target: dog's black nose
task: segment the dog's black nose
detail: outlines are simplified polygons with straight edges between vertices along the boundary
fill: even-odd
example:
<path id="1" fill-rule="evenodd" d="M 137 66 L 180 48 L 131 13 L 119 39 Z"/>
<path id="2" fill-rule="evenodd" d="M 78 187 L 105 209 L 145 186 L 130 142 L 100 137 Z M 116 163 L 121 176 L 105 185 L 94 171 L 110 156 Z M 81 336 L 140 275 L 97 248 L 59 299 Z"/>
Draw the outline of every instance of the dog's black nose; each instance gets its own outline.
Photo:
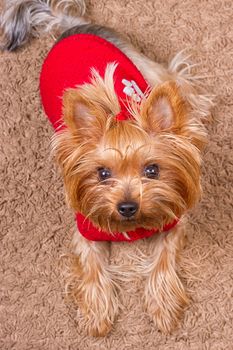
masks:
<path id="1" fill-rule="evenodd" d="M 118 211 L 122 216 L 126 217 L 130 217 L 134 215 L 138 209 L 138 204 L 135 202 L 122 202 L 118 204 Z"/>

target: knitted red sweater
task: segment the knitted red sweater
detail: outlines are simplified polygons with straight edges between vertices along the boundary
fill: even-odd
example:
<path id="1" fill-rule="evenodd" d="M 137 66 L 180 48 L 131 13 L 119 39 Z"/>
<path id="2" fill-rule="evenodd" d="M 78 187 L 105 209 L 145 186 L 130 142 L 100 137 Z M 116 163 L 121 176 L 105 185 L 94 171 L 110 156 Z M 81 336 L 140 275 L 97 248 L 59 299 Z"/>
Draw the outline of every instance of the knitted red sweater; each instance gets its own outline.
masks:
<path id="1" fill-rule="evenodd" d="M 63 39 L 52 48 L 44 62 L 41 73 L 40 80 L 40 90 L 42 103 L 45 111 L 55 130 L 58 130 L 62 123 L 62 96 L 64 91 L 68 88 L 73 88 L 77 86 L 90 81 L 91 73 L 90 68 L 95 68 L 103 77 L 108 63 L 116 62 L 118 64 L 114 74 L 114 82 L 115 90 L 118 96 L 122 111 L 117 119 L 128 119 L 126 106 L 128 98 L 136 98 L 139 102 L 148 87 L 147 83 L 140 72 L 127 56 L 111 43 L 97 36 L 89 34 L 76 34 Z M 158 229 L 148 230 L 142 228 L 138 228 L 134 231 L 127 232 L 128 238 L 121 233 L 114 233 L 114 235 L 97 229 L 89 220 L 79 213 L 77 213 L 76 218 L 79 231 L 85 238 L 95 241 L 133 241 L 139 239 L 148 237 L 159 231 Z M 178 221 L 173 221 L 170 225 L 165 225 L 162 231 L 168 231 L 176 225 Z"/>

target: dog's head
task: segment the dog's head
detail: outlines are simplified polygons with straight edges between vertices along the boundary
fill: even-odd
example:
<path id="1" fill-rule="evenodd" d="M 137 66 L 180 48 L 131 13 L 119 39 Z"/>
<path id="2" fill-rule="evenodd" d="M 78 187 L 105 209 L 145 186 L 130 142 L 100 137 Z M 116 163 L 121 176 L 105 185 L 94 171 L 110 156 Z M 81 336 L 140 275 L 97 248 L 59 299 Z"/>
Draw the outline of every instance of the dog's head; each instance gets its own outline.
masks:
<path id="1" fill-rule="evenodd" d="M 71 207 L 85 216 L 96 226 L 108 232 L 120 232 L 132 230 L 138 227 L 149 229 L 156 227 L 161 227 L 175 218 L 179 217 L 196 203 L 200 196 L 201 189 L 200 184 L 200 151 L 205 142 L 205 134 L 203 126 L 191 112 L 174 82 L 167 82 L 154 88 L 139 105 L 132 103 L 130 109 L 132 116 L 128 120 L 118 121 L 115 117 L 120 111 L 120 105 L 114 90 L 113 78 L 114 68 L 108 66 L 104 80 L 94 71 L 92 82 L 77 88 L 65 91 L 63 101 L 63 113 L 65 128 L 56 134 L 53 141 L 53 147 L 58 161 L 62 170 L 68 201 Z"/>

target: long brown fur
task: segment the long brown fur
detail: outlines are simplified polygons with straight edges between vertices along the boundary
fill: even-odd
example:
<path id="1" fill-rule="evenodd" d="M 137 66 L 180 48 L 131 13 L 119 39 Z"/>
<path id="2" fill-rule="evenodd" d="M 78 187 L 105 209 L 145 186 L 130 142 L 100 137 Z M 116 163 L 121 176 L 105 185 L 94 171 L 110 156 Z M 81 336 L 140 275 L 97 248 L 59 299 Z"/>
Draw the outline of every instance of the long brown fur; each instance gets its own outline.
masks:
<path id="1" fill-rule="evenodd" d="M 130 102 L 128 108 L 132 116 L 126 121 L 117 121 L 115 117 L 121 109 L 114 90 L 113 77 L 115 65 L 111 63 L 106 69 L 104 79 L 94 70 L 91 83 L 66 91 L 63 98 L 63 117 L 66 128 L 56 134 L 53 140 L 53 149 L 62 170 L 68 201 L 73 209 L 82 213 L 98 227 L 110 233 L 115 231 L 122 232 L 140 227 L 150 228 L 157 227 L 161 228 L 175 218 L 184 216 L 186 212 L 196 204 L 201 194 L 200 175 L 201 153 L 206 143 L 206 130 L 202 121 L 203 109 L 197 110 L 198 97 L 193 97 L 193 86 L 191 87 L 192 97 L 189 96 L 190 90 L 173 80 L 166 81 L 152 88 L 140 105 Z M 176 264 L 185 238 L 185 226 L 181 221 L 178 226 L 169 233 L 153 238 L 154 252 L 150 257 L 144 257 L 135 272 L 146 276 L 145 295 L 145 306 L 158 328 L 166 333 L 171 332 L 178 324 L 184 310 L 188 303 L 188 297 L 176 271 Z M 102 336 L 109 332 L 119 309 L 116 293 L 119 287 L 106 261 L 109 251 L 108 246 L 94 242 L 95 248 L 77 232 L 75 240 L 80 243 L 74 245 L 77 258 L 71 276 L 72 281 L 82 281 L 77 285 L 69 282 L 70 294 L 86 315 L 88 332 L 93 335 Z M 120 201 L 136 201 L 139 205 L 139 210 L 132 220 L 123 220 L 116 208 Z M 143 169 L 147 164 L 159 164 L 160 171 L 159 178 L 151 180 L 143 177 Z M 112 178 L 100 183 L 97 173 L 98 167 L 106 167 L 112 170 Z M 117 280 L 121 280 L 121 269 Z M 206 102 L 206 116 L 208 111 Z"/>
<path id="2" fill-rule="evenodd" d="M 175 81 L 168 81 L 153 88 L 139 106 L 132 102 L 128 107 L 132 117 L 125 122 L 115 120 L 115 115 L 121 110 L 114 90 L 113 77 L 115 66 L 109 64 L 103 80 L 94 70 L 91 83 L 74 89 L 67 90 L 63 99 L 64 123 L 66 127 L 53 138 L 53 148 L 62 171 L 69 204 L 74 210 L 82 213 L 98 227 L 108 232 L 133 230 L 137 227 L 151 228 L 156 227 L 162 228 L 164 224 L 182 216 L 197 203 L 201 194 L 200 177 L 201 151 L 206 143 L 206 131 L 198 113 L 194 114 L 196 108 L 184 97 L 184 92 Z M 145 306 L 158 328 L 168 334 L 178 325 L 183 311 L 188 303 L 188 297 L 176 271 L 176 263 L 184 241 L 185 225 L 181 223 L 168 234 L 163 234 L 153 239 L 154 251 L 150 258 L 144 257 L 136 272 L 146 276 L 145 299 Z M 111 270 L 106 262 L 106 257 L 109 253 L 108 246 L 94 242 L 95 248 L 77 232 L 76 236 L 75 253 L 78 257 L 71 274 L 73 281 L 80 281 L 74 285 L 69 283 L 70 293 L 86 315 L 88 332 L 93 335 L 102 336 L 109 332 L 119 309 L 116 293 L 119 286 L 112 278 Z M 117 203 L 122 201 L 134 201 L 139 203 L 139 209 L 133 220 L 123 220 L 117 211 Z M 151 180 L 143 177 L 143 169 L 147 164 L 159 163 L 160 173 L 158 180 Z M 99 181 L 96 170 L 100 167 L 106 167 L 112 170 L 112 178 L 103 182 Z M 103 252 L 99 254 L 99 249 L 104 248 Z M 85 260 L 81 259 L 84 254 Z"/>

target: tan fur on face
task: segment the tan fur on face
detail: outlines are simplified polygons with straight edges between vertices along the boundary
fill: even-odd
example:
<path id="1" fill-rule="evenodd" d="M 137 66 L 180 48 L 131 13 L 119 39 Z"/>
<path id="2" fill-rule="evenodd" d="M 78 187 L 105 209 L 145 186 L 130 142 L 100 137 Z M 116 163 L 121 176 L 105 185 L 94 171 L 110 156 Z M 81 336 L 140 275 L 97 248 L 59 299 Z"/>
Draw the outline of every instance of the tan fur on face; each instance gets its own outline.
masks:
<path id="1" fill-rule="evenodd" d="M 110 232 L 131 230 L 140 227 L 150 228 L 161 227 L 175 218 L 179 217 L 196 203 L 200 195 L 200 154 L 198 148 L 202 148 L 204 141 L 204 135 L 203 126 L 189 115 L 189 108 L 184 102 L 178 88 L 174 82 L 169 82 L 153 89 L 149 95 L 140 106 L 131 105 L 132 119 L 125 121 L 116 121 L 115 116 L 119 111 L 119 104 L 114 91 L 113 78 L 115 66 L 110 64 L 106 72 L 104 80 L 94 71 L 92 82 L 76 89 L 68 90 L 64 96 L 64 121 L 67 128 L 56 135 L 53 144 L 58 161 L 62 169 L 68 200 L 73 209 L 80 212 L 90 219 L 97 227 Z M 123 201 L 136 201 L 141 207 L 132 220 L 123 220 L 117 212 L 117 204 Z M 160 174 L 158 179 L 152 180 L 145 178 L 143 172 L 144 167 L 151 164 L 158 164 L 160 168 Z M 112 170 L 112 178 L 103 182 L 99 181 L 97 170 L 101 167 L 106 167 Z"/>

